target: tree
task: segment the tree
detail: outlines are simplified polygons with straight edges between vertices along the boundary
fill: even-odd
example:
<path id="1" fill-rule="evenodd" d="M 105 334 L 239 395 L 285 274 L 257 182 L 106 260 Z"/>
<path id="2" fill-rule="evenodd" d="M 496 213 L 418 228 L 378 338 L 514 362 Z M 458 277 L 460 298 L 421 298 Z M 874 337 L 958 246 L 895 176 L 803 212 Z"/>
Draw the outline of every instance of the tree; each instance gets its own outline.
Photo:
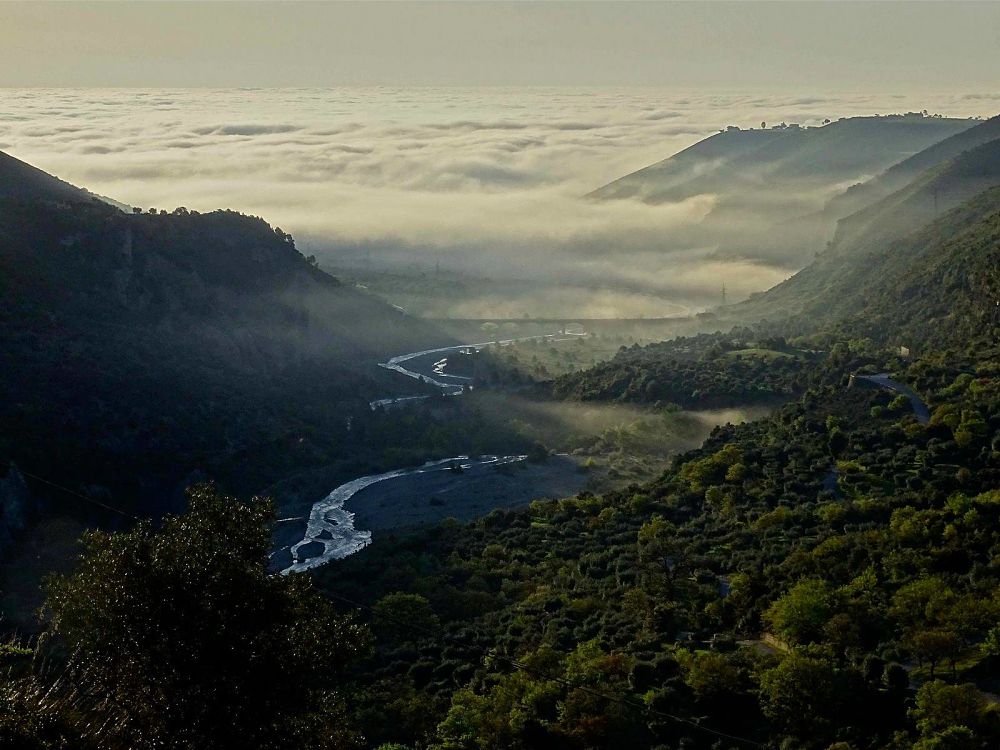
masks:
<path id="1" fill-rule="evenodd" d="M 347 661 L 368 647 L 365 632 L 346 618 L 338 616 L 304 576 L 272 576 L 267 570 L 273 503 L 259 498 L 247 505 L 219 494 L 206 484 L 190 490 L 187 514 L 166 518 L 158 531 L 147 521 L 124 533 L 87 532 L 83 539 L 83 554 L 76 573 L 53 578 L 47 586 L 53 629 L 73 655 L 68 668 L 72 682 L 80 687 L 94 724 L 107 734 L 101 746 L 159 747 L 192 749 L 225 747 L 272 748 L 294 742 L 332 748 L 351 746 L 354 737 L 345 727 L 342 704 L 335 691 L 337 678 Z"/>
<path id="2" fill-rule="evenodd" d="M 975 730 L 983 721 L 988 704 L 982 693 L 971 683 L 960 685 L 949 685 L 939 680 L 934 680 L 923 685 L 917 693 L 915 707 L 910 713 L 922 735 L 926 737 L 960 726 Z"/>
<path id="3" fill-rule="evenodd" d="M 373 606 L 374 628 L 379 637 L 395 642 L 403 642 L 424 638 L 436 632 L 440 626 L 439 620 L 427 599 L 421 595 L 396 592 L 383 597 Z"/>
<path id="4" fill-rule="evenodd" d="M 943 628 L 928 628 L 926 629 L 916 629 L 908 633 L 903 640 L 903 644 L 917 659 L 920 664 L 928 663 L 930 676 L 933 680 L 937 666 L 942 660 L 947 659 L 952 663 L 952 672 L 961 645 L 957 636 L 953 631 Z"/>
<path id="5" fill-rule="evenodd" d="M 726 656 L 713 652 L 705 652 L 692 655 L 687 664 L 687 673 L 685 681 L 699 699 L 708 699 L 735 694 L 739 691 L 741 684 L 739 670 Z"/>
<path id="6" fill-rule="evenodd" d="M 554 746 L 559 698 L 564 691 L 558 682 L 541 676 L 548 673 L 557 674 L 561 665 L 559 655 L 545 648 L 521 659 L 532 667 L 532 674 L 518 669 L 508 674 L 491 673 L 486 691 L 480 694 L 467 687 L 457 690 L 452 696 L 448 713 L 437 729 L 437 742 L 431 745 L 432 750 L 492 750 L 496 748 L 523 747 L 522 739 L 527 734 L 543 735 L 546 746 Z"/>
<path id="7" fill-rule="evenodd" d="M 784 658 L 778 666 L 765 672 L 760 679 L 760 698 L 762 711 L 768 718 L 786 730 L 800 737 L 818 738 L 829 730 L 831 716 L 836 715 L 834 673 L 831 665 L 820 659 L 793 652 Z"/>
<path id="8" fill-rule="evenodd" d="M 794 586 L 765 612 L 764 618 L 773 631 L 785 639 L 795 643 L 806 643 L 820 640 L 823 633 L 823 628 L 831 616 L 833 609 L 833 595 L 826 583 L 819 579 L 807 579 L 801 581 Z"/>
<path id="9" fill-rule="evenodd" d="M 828 442 L 828 446 L 830 453 L 833 457 L 837 457 L 848 447 L 849 441 L 847 435 L 838 427 L 833 427 L 829 434 Z"/>
<path id="10" fill-rule="evenodd" d="M 953 726 L 943 731 L 921 739 L 913 746 L 913 750 L 978 750 L 983 747 L 982 743 L 968 727 L 962 726 Z"/>

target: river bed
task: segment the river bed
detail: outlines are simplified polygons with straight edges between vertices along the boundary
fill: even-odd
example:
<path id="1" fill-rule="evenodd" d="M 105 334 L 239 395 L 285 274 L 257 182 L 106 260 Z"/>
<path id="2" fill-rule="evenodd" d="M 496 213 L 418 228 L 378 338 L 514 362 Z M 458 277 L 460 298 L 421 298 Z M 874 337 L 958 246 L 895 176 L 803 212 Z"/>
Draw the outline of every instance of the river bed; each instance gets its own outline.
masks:
<path id="1" fill-rule="evenodd" d="M 438 523 L 449 517 L 465 523 L 498 508 L 510 509 L 524 506 L 536 499 L 572 496 L 584 489 L 588 478 L 576 458 L 563 455 L 553 456 L 541 463 L 527 461 L 524 455 L 508 456 L 456 457 L 430 462 L 417 468 L 397 470 L 355 479 L 340 485 L 322 500 L 312 505 L 302 538 L 280 547 L 272 554 L 272 565 L 282 568 L 283 573 L 302 572 L 355 553 L 371 543 L 374 533 Z"/>

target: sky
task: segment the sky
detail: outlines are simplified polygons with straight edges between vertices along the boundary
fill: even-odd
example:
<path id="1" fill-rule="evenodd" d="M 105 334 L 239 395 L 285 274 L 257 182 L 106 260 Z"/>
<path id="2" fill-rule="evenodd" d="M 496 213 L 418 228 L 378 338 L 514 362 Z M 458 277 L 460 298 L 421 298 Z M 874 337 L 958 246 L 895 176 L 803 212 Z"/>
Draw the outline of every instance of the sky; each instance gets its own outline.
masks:
<path id="1" fill-rule="evenodd" d="M 0 86 L 445 86 L 647 86 L 829 90 L 949 88 L 957 81 L 970 88 L 996 87 L 1000 64 L 1000 2 L 650 3 L 437 2 L 433 3 L 43 2 L 0 2 Z"/>

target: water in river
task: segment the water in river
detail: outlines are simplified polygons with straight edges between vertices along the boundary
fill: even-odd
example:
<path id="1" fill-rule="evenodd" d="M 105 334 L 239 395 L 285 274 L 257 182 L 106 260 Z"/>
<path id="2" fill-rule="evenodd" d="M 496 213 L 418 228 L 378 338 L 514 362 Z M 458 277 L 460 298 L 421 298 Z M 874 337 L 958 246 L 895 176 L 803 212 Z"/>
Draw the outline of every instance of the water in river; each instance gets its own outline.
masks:
<path id="1" fill-rule="evenodd" d="M 524 461 L 527 456 L 487 456 L 471 459 L 466 455 L 429 462 L 415 469 L 400 469 L 380 474 L 364 476 L 341 485 L 312 507 L 303 539 L 290 547 L 292 563 L 282 573 L 301 572 L 350 555 L 367 546 L 371 541 L 371 531 L 354 528 L 355 514 L 344 507 L 347 501 L 366 488 L 379 482 L 432 472 L 466 472 L 483 467 L 494 467 Z"/>

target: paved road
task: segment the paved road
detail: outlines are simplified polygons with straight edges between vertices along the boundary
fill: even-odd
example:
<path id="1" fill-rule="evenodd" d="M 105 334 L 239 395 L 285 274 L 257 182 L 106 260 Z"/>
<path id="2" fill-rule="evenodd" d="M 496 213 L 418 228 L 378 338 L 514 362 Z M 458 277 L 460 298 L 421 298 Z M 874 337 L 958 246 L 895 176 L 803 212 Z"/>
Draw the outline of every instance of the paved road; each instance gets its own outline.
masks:
<path id="1" fill-rule="evenodd" d="M 918 421 L 922 424 L 927 424 L 930 419 L 930 413 L 928 408 L 924 401 L 910 388 L 906 385 L 890 378 L 889 373 L 882 373 L 874 375 L 856 375 L 857 378 L 871 382 L 879 386 L 899 393 L 908 397 Z"/>

